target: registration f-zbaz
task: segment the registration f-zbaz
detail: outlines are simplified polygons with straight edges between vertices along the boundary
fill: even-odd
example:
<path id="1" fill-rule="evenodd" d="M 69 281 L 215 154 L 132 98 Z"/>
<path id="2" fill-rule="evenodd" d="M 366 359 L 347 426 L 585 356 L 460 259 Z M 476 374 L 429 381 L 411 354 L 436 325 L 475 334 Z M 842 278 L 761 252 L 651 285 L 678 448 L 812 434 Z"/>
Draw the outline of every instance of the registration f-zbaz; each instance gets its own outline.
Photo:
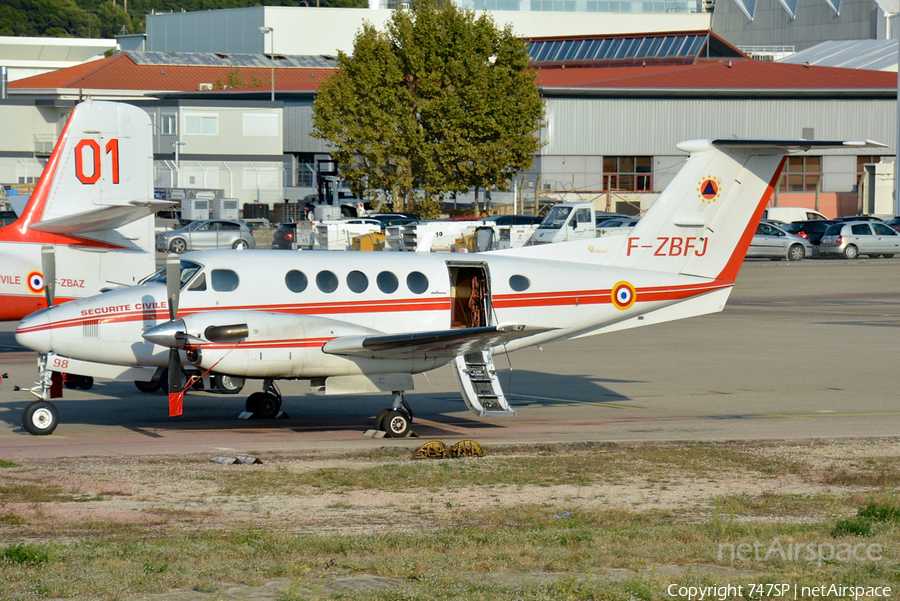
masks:
<path id="1" fill-rule="evenodd" d="M 375 426 L 399 437 L 409 431 L 411 414 L 402 392 L 413 388 L 412 376 L 453 362 L 466 405 L 478 415 L 514 415 L 500 389 L 491 356 L 560 339 L 571 339 L 720 311 L 724 306 L 785 158 L 792 148 L 867 146 L 869 142 L 715 140 L 686 142 L 678 146 L 691 156 L 629 236 L 615 236 L 467 256 L 418 253 L 215 251 L 186 254 L 141 284 L 36 313 L 23 321 L 15 334 L 19 343 L 57 360 L 69 360 L 69 372 L 89 371 L 98 365 L 172 366 L 173 374 L 182 362 L 230 376 L 265 379 L 264 390 L 248 397 L 248 410 L 272 415 L 282 403 L 275 379 L 308 379 L 316 390 L 331 394 L 391 392 L 394 403 L 377 416 Z M 56 411 L 45 401 L 36 401 L 26 410 L 25 423 L 31 432 L 46 433 L 56 426 Z M 181 410 L 170 402 L 170 414 Z"/>

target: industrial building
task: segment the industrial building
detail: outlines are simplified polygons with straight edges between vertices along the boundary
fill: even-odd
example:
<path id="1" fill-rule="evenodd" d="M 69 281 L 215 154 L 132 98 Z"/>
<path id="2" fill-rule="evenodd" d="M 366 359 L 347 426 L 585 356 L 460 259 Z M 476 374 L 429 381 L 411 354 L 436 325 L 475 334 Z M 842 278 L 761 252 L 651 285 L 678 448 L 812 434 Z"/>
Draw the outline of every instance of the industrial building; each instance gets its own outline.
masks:
<path id="1" fill-rule="evenodd" d="M 494 12 L 498 22 L 524 13 L 545 20 L 550 34 L 526 35 L 546 107 L 543 146 L 532 169 L 519 175 L 510 185 L 529 199 L 537 195 L 563 199 L 590 198 L 613 209 L 633 212 L 652 203 L 686 158 L 675 146 L 686 139 L 735 136 L 747 138 L 872 139 L 888 144 L 884 151 L 860 156 L 852 151 L 834 151 L 792 159 L 775 195 L 778 204 L 815 207 L 828 215 L 893 211 L 877 180 L 893 159 L 897 136 L 896 75 L 889 72 L 757 61 L 705 27 L 684 30 L 682 17 L 709 18 L 708 13 L 606 15 L 602 34 L 586 15 L 531 11 Z M 326 10 L 329 19 L 341 17 L 352 44 L 353 23 L 388 10 L 258 8 L 148 16 L 147 51 L 125 51 L 108 59 L 10 83 L 10 100 L 0 107 L 17 124 L 0 145 L 0 182 L 18 181 L 39 174 L 43 148 L 32 135 L 57 135 L 69 106 L 84 96 L 133 102 L 144 107 L 155 121 L 156 185 L 160 188 L 208 188 L 244 202 L 272 203 L 303 198 L 312 191 L 315 160 L 327 156 L 328 144 L 311 136 L 312 105 L 319 82 L 335 68 L 333 55 L 284 53 L 302 36 L 277 35 L 297 19 L 310 19 Z M 610 32 L 633 18 L 675 25 L 660 33 Z M 561 36 L 553 30 L 556 17 L 576 29 L 595 29 L 590 33 Z M 493 202 L 511 202 L 512 193 L 494 192 Z M 857 180 L 868 172 L 870 179 L 861 195 Z M 718 10 L 739 0 L 721 0 Z M 221 25 L 220 37 L 207 34 Z M 274 44 L 275 53 L 262 53 Z"/>

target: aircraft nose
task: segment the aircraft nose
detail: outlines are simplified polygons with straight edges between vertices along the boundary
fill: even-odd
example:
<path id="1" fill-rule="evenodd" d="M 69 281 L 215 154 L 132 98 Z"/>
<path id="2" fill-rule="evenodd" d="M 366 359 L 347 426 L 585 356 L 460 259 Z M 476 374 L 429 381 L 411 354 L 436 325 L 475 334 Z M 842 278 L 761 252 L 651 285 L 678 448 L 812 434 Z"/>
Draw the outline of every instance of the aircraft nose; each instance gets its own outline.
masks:
<path id="1" fill-rule="evenodd" d="M 146 340 L 154 344 L 170 348 L 184 348 L 184 340 L 179 338 L 178 334 L 185 332 L 186 328 L 184 321 L 180 319 L 169 321 L 146 330 L 142 336 Z"/>
<path id="2" fill-rule="evenodd" d="M 52 334 L 49 317 L 46 311 L 40 311 L 40 312 L 27 316 L 21 321 L 15 332 L 15 337 L 18 344 L 32 350 L 42 354 L 46 354 L 51 350 Z"/>

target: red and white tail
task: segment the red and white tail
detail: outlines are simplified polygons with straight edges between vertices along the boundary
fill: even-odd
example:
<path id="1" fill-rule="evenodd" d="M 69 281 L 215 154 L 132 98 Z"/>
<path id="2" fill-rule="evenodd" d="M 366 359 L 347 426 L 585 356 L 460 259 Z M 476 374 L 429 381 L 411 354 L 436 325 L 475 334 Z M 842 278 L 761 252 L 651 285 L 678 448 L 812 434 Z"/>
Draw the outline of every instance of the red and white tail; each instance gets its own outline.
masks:
<path id="1" fill-rule="evenodd" d="M 688 275 L 734 282 L 768 200 L 780 175 L 786 155 L 791 151 L 815 148 L 884 147 L 878 143 L 867 141 L 842 142 L 801 140 L 797 141 L 720 139 L 682 142 L 677 148 L 691 154 L 672 181 L 628 235 L 527 248 L 518 254 L 547 258 Z"/>
<path id="2" fill-rule="evenodd" d="M 3 239 L 67 245 L 125 248 L 154 252 L 152 216 L 160 209 L 171 204 L 153 200 L 153 176 L 152 125 L 148 115 L 142 109 L 126 104 L 87 100 L 74 108 L 27 205 L 19 219 L 5 229 Z"/>

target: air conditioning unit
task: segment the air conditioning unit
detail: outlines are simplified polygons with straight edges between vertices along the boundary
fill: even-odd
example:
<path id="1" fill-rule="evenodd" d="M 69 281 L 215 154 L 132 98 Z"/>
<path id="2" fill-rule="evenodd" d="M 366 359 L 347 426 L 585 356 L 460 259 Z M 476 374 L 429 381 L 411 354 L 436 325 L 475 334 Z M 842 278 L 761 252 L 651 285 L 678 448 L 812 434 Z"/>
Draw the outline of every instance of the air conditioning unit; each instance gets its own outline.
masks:
<path id="1" fill-rule="evenodd" d="M 209 91 L 213 90 L 213 84 L 211 83 L 200 83 L 198 86 L 198 91 Z"/>

